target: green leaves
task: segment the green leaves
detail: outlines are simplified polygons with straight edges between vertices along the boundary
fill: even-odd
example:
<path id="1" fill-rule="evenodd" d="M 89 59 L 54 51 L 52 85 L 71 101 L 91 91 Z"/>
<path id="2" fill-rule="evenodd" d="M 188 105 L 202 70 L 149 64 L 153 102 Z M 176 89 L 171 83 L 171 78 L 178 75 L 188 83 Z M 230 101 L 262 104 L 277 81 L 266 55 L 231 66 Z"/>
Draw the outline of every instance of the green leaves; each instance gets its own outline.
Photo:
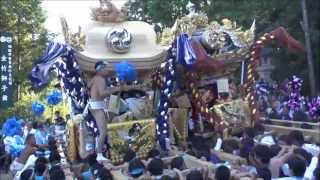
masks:
<path id="1" fill-rule="evenodd" d="M 41 54 L 47 40 L 48 34 L 44 26 L 45 16 L 41 8 L 41 0 L 0 0 L 0 31 L 13 33 L 14 38 L 13 47 L 13 75 L 14 81 L 16 102 L 13 108 L 6 110 L 0 109 L 0 118 L 1 120 L 8 116 L 13 114 L 26 117 L 30 111 L 29 105 L 31 104 L 31 99 L 36 98 L 41 98 L 36 94 L 30 93 L 27 76 L 31 71 L 33 62 L 37 60 Z"/>

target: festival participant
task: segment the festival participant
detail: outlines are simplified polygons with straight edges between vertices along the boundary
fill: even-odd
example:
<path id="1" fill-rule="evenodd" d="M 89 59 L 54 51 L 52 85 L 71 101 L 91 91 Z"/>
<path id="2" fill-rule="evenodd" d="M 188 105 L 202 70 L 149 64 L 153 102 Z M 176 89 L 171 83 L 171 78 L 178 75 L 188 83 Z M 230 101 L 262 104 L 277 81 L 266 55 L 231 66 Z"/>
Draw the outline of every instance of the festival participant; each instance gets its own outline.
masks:
<path id="1" fill-rule="evenodd" d="M 56 150 L 54 151 L 53 151 L 50 153 L 49 160 L 51 167 L 56 165 L 60 165 L 61 161 L 61 157 L 58 151 Z"/>
<path id="2" fill-rule="evenodd" d="M 279 180 L 302 180 L 304 176 L 306 170 L 307 164 L 306 166 L 306 161 L 301 157 L 297 155 L 291 155 L 288 160 L 287 162 L 289 170 L 285 175 L 289 176 L 284 178 L 279 178 Z"/>
<path id="3" fill-rule="evenodd" d="M 203 180 L 204 179 L 203 176 L 200 171 L 196 170 L 191 171 L 186 177 L 186 180 Z"/>
<path id="4" fill-rule="evenodd" d="M 290 118 L 290 113 L 288 108 L 285 104 L 282 109 L 282 112 L 280 114 L 282 120 L 291 120 L 292 118 L 291 116 Z"/>
<path id="5" fill-rule="evenodd" d="M 65 118 L 66 118 L 66 123 L 71 120 L 71 118 L 70 114 L 67 114 Z"/>
<path id="6" fill-rule="evenodd" d="M 253 128 L 250 128 L 248 127 L 244 129 L 244 134 L 241 140 L 240 145 L 240 156 L 247 159 L 249 155 L 249 154 L 253 148 L 254 146 L 254 139 L 255 133 Z"/>
<path id="7" fill-rule="evenodd" d="M 315 179 L 320 179 L 320 155 L 319 153 L 318 157 L 314 157 L 315 160 L 313 160 L 318 162 L 313 162 L 316 164 L 318 164 L 314 166 L 316 166 L 314 170 L 312 175 L 310 176 L 313 177 Z"/>
<path id="8" fill-rule="evenodd" d="M 36 180 L 39 179 L 44 179 L 45 173 L 45 172 L 47 169 L 48 162 L 46 158 L 42 157 L 40 157 L 36 160 L 34 168 L 35 178 Z"/>
<path id="9" fill-rule="evenodd" d="M 31 123 L 30 121 L 26 123 L 23 129 L 23 136 L 25 140 L 26 138 L 27 137 L 29 133 L 31 133 L 33 125 L 32 126 L 32 121 Z"/>
<path id="10" fill-rule="evenodd" d="M 88 103 L 88 108 L 94 117 L 96 121 L 99 131 L 99 136 L 97 140 L 97 150 L 98 156 L 97 154 L 97 159 L 101 161 L 103 160 L 107 160 L 103 155 L 103 148 L 106 136 L 107 136 L 107 131 L 106 124 L 108 123 L 109 117 L 106 116 L 107 110 L 106 104 L 104 100 L 105 100 L 105 98 L 116 92 L 121 91 L 126 91 L 130 89 L 126 86 L 114 87 L 107 87 L 106 85 L 105 78 L 110 75 L 109 74 L 105 69 L 108 63 L 105 61 L 100 61 L 95 64 L 95 74 L 94 76 L 88 84 L 88 88 L 90 89 L 90 99 Z"/>
<path id="11" fill-rule="evenodd" d="M 66 180 L 66 178 L 65 174 L 63 170 L 60 166 L 53 166 L 49 171 L 49 179 L 52 180 Z"/>
<path id="12" fill-rule="evenodd" d="M 294 145 L 300 147 L 305 143 L 304 137 L 302 132 L 297 130 L 295 130 L 291 131 L 288 135 L 288 141 L 289 145 Z"/>
<path id="13" fill-rule="evenodd" d="M 0 179 L 3 180 L 9 180 L 13 179 L 13 175 L 9 170 L 9 169 L 11 162 L 11 157 L 10 155 L 6 153 L 5 148 L 5 146 L 4 145 L 0 145 Z"/>
<path id="14" fill-rule="evenodd" d="M 173 169 L 177 169 L 181 171 L 184 171 L 182 170 L 186 169 L 186 167 L 183 157 L 179 156 L 180 157 L 177 157 L 173 159 L 172 160 L 170 164 L 172 170 Z"/>
<path id="15" fill-rule="evenodd" d="M 268 116 L 270 119 L 280 119 L 281 117 L 279 113 L 280 102 L 274 97 L 272 99 L 272 104 L 271 108 L 270 108 L 267 110 Z"/>
<path id="16" fill-rule="evenodd" d="M 224 166 L 220 166 L 216 169 L 215 176 L 215 180 L 229 180 L 231 176 L 231 173 L 228 167 Z"/>
<path id="17" fill-rule="evenodd" d="M 140 177 L 144 174 L 145 168 L 145 167 L 143 163 L 140 159 L 136 158 L 134 159 L 129 162 L 128 169 L 128 174 L 132 177 L 136 179 Z"/>
<path id="18" fill-rule="evenodd" d="M 54 121 L 56 125 L 61 126 L 65 126 L 65 121 L 63 117 L 61 116 L 60 111 L 55 111 L 55 116 Z"/>
<path id="19" fill-rule="evenodd" d="M 155 159 L 152 159 L 148 165 L 148 167 L 147 168 L 150 173 L 150 175 L 156 177 L 160 178 L 163 174 L 164 168 L 164 164 L 162 160 L 158 158 L 153 158 Z"/>
<path id="20" fill-rule="evenodd" d="M 257 144 L 253 149 L 252 152 L 249 156 L 249 162 L 255 167 L 254 174 L 258 177 L 266 179 L 271 179 L 271 173 L 269 169 L 268 170 L 270 159 L 270 154 L 271 154 L 269 146 Z"/>
<path id="21" fill-rule="evenodd" d="M 10 169 L 14 174 L 18 171 L 22 170 L 24 168 L 25 164 L 29 158 L 33 153 L 37 151 L 38 147 L 37 147 L 35 138 L 34 134 L 29 134 L 26 139 L 26 143 L 25 141 L 26 146 L 19 157 L 14 160 L 10 167 Z"/>
<path id="22" fill-rule="evenodd" d="M 271 172 L 272 178 L 278 178 L 280 174 L 280 168 L 285 164 L 288 159 L 293 153 L 294 147 L 289 147 L 291 148 L 285 147 L 283 147 L 278 154 L 270 159 L 269 168 Z M 273 157 L 273 153 L 271 149 L 271 153 Z"/>
<path id="23" fill-rule="evenodd" d="M 43 123 L 39 122 L 36 124 L 37 125 L 33 127 L 34 131 L 35 139 L 36 139 L 36 143 L 37 145 L 42 147 L 46 147 L 48 146 L 47 137 L 47 133 L 45 132 Z"/>
<path id="24" fill-rule="evenodd" d="M 103 179 L 108 180 L 112 180 L 114 179 L 110 171 L 107 169 L 103 167 L 101 168 L 100 168 L 95 171 L 94 171 L 93 175 L 96 179 L 100 179 L 103 180 L 101 179 L 105 180 Z"/>
<path id="25" fill-rule="evenodd" d="M 20 176 L 20 180 L 30 180 L 34 179 L 34 170 L 32 169 L 27 169 L 23 171 Z"/>

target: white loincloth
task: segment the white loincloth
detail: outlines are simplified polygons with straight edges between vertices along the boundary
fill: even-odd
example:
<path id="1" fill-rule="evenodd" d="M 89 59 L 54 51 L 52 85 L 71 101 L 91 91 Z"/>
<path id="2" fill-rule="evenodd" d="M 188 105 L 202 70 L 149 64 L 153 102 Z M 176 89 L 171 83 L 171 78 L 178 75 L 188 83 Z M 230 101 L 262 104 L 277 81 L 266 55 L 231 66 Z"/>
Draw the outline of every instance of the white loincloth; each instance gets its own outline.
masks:
<path id="1" fill-rule="evenodd" d="M 10 166 L 10 170 L 15 173 L 22 170 L 23 169 L 25 165 L 17 161 L 17 159 L 15 159 Z"/>
<path id="2" fill-rule="evenodd" d="M 89 100 L 88 103 L 88 108 L 93 110 L 104 109 L 102 110 L 107 111 L 107 106 L 105 101 L 99 101 Z"/>
<path id="3" fill-rule="evenodd" d="M 107 109 L 107 104 L 104 100 L 100 101 L 96 101 L 96 100 L 89 99 L 87 104 L 84 110 L 83 114 L 87 114 L 88 112 L 88 110 L 102 110 L 106 113 L 108 118 L 109 118 L 109 115 Z"/>

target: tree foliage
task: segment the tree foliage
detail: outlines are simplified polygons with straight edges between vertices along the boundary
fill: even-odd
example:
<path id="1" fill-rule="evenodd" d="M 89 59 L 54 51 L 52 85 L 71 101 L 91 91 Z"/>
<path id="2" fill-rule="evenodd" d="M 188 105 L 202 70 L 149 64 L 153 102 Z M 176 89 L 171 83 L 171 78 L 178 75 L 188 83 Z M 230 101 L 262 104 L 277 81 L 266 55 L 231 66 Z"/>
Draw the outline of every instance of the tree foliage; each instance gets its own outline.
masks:
<path id="1" fill-rule="evenodd" d="M 126 5 L 129 11 L 129 18 L 132 20 L 140 20 L 145 21 L 151 23 L 160 23 L 165 26 L 170 26 L 174 23 L 176 18 L 183 16 L 188 13 L 186 6 L 189 0 L 135 0 L 129 0 L 127 4 Z"/>
<path id="2" fill-rule="evenodd" d="M 44 26 L 44 23 L 46 18 L 44 13 L 41 8 L 41 0 L 0 0 L 0 32 L 11 32 L 14 38 L 13 45 L 13 76 L 15 93 L 15 100 L 14 107 L 7 109 L 0 109 L 0 121 L 3 120 L 9 116 L 14 115 L 26 118 L 30 118 L 31 112 L 31 102 L 37 100 L 43 100 L 46 93 L 52 88 L 50 87 L 42 93 L 35 93 L 30 90 L 29 82 L 27 77 L 31 70 L 33 64 L 39 57 L 44 49 L 49 36 L 47 31 Z"/>
<path id="3" fill-rule="evenodd" d="M 244 27 L 249 27 L 255 18 L 256 22 L 256 27 L 257 37 L 274 29 L 279 26 L 283 26 L 290 34 L 302 43 L 304 43 L 304 36 L 300 21 L 302 21 L 302 14 L 300 1 L 284 0 L 225 0 L 190 0 L 193 4 L 197 12 L 202 12 L 208 15 L 209 20 L 215 20 L 219 21 L 225 18 L 235 21 L 240 25 Z M 187 4 L 189 0 L 137 0 L 131 0 L 127 6 L 129 7 L 129 14 L 133 19 L 144 20 L 153 23 L 160 23 L 164 26 L 172 26 L 176 18 L 188 14 Z M 289 53 L 285 50 L 278 48 L 275 43 L 270 47 L 274 47 L 271 53 L 275 67 L 272 76 L 274 80 L 281 81 L 294 74 L 303 78 L 305 87 L 304 92 L 308 92 L 308 74 L 307 63 L 305 55 L 298 55 Z M 310 31 L 314 56 L 316 77 L 320 76 L 319 72 L 320 68 L 320 18 L 319 13 L 320 5 L 320 1 L 307 1 L 308 5 L 308 11 L 311 33 Z"/>

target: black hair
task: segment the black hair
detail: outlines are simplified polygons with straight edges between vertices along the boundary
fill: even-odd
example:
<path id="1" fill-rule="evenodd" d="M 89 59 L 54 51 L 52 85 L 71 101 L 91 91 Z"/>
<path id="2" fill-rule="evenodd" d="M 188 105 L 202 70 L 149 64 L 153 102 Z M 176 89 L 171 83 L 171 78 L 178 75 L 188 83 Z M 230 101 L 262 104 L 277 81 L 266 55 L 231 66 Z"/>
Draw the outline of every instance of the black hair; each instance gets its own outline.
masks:
<path id="1" fill-rule="evenodd" d="M 60 164 L 61 160 L 61 157 L 58 151 L 52 151 L 49 156 L 49 162 L 52 163 L 59 162 Z"/>
<path id="2" fill-rule="evenodd" d="M 250 127 L 246 127 L 244 130 L 244 133 L 250 138 L 254 138 L 255 136 L 255 130 L 254 129 Z"/>
<path id="3" fill-rule="evenodd" d="M 268 168 L 264 167 L 265 168 L 259 168 L 255 169 L 257 170 L 257 176 L 258 178 L 262 178 L 264 180 L 271 180 L 272 175 L 271 174 L 270 170 Z"/>
<path id="4" fill-rule="evenodd" d="M 102 65 L 105 65 L 105 62 L 103 61 L 100 61 L 96 62 L 94 67 L 97 72 L 97 68 Z"/>
<path id="5" fill-rule="evenodd" d="M 253 152 L 256 158 L 260 159 L 260 161 L 264 164 L 269 164 L 269 163 L 271 156 L 271 152 L 269 147 L 265 145 L 257 144 L 259 145 L 257 145 L 253 148 Z"/>
<path id="6" fill-rule="evenodd" d="M 168 175 L 164 175 L 162 176 L 161 176 L 160 180 L 174 180 L 176 179 Z"/>
<path id="7" fill-rule="evenodd" d="M 141 176 L 144 172 L 145 167 L 141 160 L 136 158 L 132 160 L 129 163 L 128 169 L 129 173 L 133 178 L 137 178 Z M 140 171 L 137 170 L 142 170 Z"/>
<path id="8" fill-rule="evenodd" d="M 90 165 L 90 170 L 93 175 L 97 173 L 98 170 L 104 167 L 103 165 L 99 163 L 97 163 L 93 164 L 91 167 Z"/>
<path id="9" fill-rule="evenodd" d="M 240 149 L 239 148 L 239 146 L 237 140 L 233 139 L 228 139 L 224 141 L 222 145 L 222 147 L 223 151 L 227 153 L 231 153 L 232 154 L 234 150 Z"/>
<path id="10" fill-rule="evenodd" d="M 58 149 L 57 145 L 49 145 L 48 150 L 51 152 L 59 150 Z"/>
<path id="11" fill-rule="evenodd" d="M 36 175 L 41 176 L 42 176 L 47 167 L 48 160 L 46 158 L 42 157 L 38 157 L 38 158 L 35 162 L 34 170 Z"/>
<path id="12" fill-rule="evenodd" d="M 210 161 L 211 156 L 210 147 L 206 144 L 201 145 L 203 146 L 198 147 L 197 152 L 197 156 L 198 158 L 202 158 L 202 157 L 206 159 L 208 161 Z"/>
<path id="13" fill-rule="evenodd" d="M 297 130 L 295 130 L 291 131 L 288 135 L 288 141 L 289 145 L 293 145 L 302 146 L 304 143 L 304 137 L 302 132 Z"/>
<path id="14" fill-rule="evenodd" d="M 241 140 L 240 152 L 239 152 L 240 157 L 246 158 L 246 160 L 249 156 L 249 154 L 252 150 L 254 146 L 254 142 L 253 138 L 245 138 Z"/>
<path id="15" fill-rule="evenodd" d="M 297 111 L 293 113 L 293 117 L 292 120 L 295 121 L 304 122 L 309 121 L 308 115 L 304 112 L 300 110 L 298 111 Z"/>
<path id="16" fill-rule="evenodd" d="M 294 154 L 299 155 L 304 158 L 307 163 L 307 167 L 311 162 L 312 158 L 313 157 L 311 153 L 307 152 L 305 149 L 301 148 L 297 148 L 293 150 Z"/>
<path id="17" fill-rule="evenodd" d="M 228 167 L 224 166 L 219 166 L 216 170 L 215 175 L 215 179 L 218 180 L 228 180 L 230 179 L 230 175 L 231 173 Z"/>
<path id="18" fill-rule="evenodd" d="M 89 154 L 86 158 L 86 162 L 90 165 L 88 166 L 93 166 L 95 164 L 99 162 L 95 159 L 97 159 L 97 154 L 95 153 L 91 153 L 93 154 Z"/>
<path id="19" fill-rule="evenodd" d="M 55 114 L 59 114 L 60 116 L 60 111 L 55 111 Z"/>
<path id="20" fill-rule="evenodd" d="M 33 121 L 32 124 L 32 128 L 37 129 L 38 129 L 39 125 L 40 124 L 36 121 Z"/>
<path id="21" fill-rule="evenodd" d="M 262 123 L 258 122 L 256 124 L 255 122 L 253 129 L 254 127 L 254 130 L 257 134 L 262 133 L 266 130 L 265 129 Z"/>
<path id="22" fill-rule="evenodd" d="M 185 163 L 183 157 L 179 156 L 180 157 L 176 157 L 173 159 L 172 160 L 170 164 L 172 170 L 173 169 L 175 168 L 179 170 L 184 170 L 185 166 Z"/>
<path id="23" fill-rule="evenodd" d="M 290 156 L 287 162 L 289 167 L 293 174 L 293 176 L 302 177 L 303 177 L 306 170 L 306 166 L 307 166 L 306 162 L 302 157 L 295 155 L 291 155 L 293 156 Z"/>
<path id="24" fill-rule="evenodd" d="M 124 162 L 128 162 L 135 158 L 136 157 L 136 153 L 131 149 L 129 148 L 127 152 L 125 154 L 123 158 Z"/>
<path id="25" fill-rule="evenodd" d="M 49 171 L 49 175 L 50 179 L 55 180 L 64 180 L 66 179 L 63 169 L 59 166 L 53 166 Z"/>
<path id="26" fill-rule="evenodd" d="M 48 139 L 48 145 L 51 146 L 56 145 L 57 142 L 53 136 L 49 136 Z"/>
<path id="27" fill-rule="evenodd" d="M 280 135 L 277 141 L 278 141 L 278 143 L 281 141 L 285 142 L 286 145 L 289 145 L 288 139 L 288 135 L 282 134 L 284 135 Z"/>
<path id="28" fill-rule="evenodd" d="M 113 180 L 113 177 L 110 171 L 104 167 L 100 167 L 102 168 L 97 169 L 96 174 L 95 172 L 94 176 L 102 180 Z"/>
<path id="29" fill-rule="evenodd" d="M 9 170 L 10 165 L 12 161 L 12 159 L 10 155 L 11 154 L 6 153 L 5 148 L 5 146 L 1 144 L 0 147 L 0 169 L 6 171 L 4 172 L 8 172 Z"/>
<path id="30" fill-rule="evenodd" d="M 191 171 L 186 177 L 186 180 L 203 180 L 204 179 L 200 171 L 196 170 Z"/>
<path id="31" fill-rule="evenodd" d="M 160 156 L 160 151 L 158 149 L 155 148 L 151 149 L 148 153 L 148 158 L 155 158 L 159 156 Z"/>
<path id="32" fill-rule="evenodd" d="M 164 164 L 162 160 L 158 158 L 153 158 L 155 159 L 152 159 L 148 165 L 148 168 L 147 168 L 149 172 L 150 172 L 152 176 L 157 176 L 162 175 L 164 167 Z"/>
<path id="33" fill-rule="evenodd" d="M 34 169 L 27 169 L 23 171 L 20 176 L 20 180 L 30 180 L 32 178 L 33 170 Z"/>
<path id="34" fill-rule="evenodd" d="M 274 144 L 270 146 L 270 150 L 271 154 L 270 153 L 271 158 L 277 156 L 278 154 L 281 150 L 282 149 L 281 146 L 278 145 L 278 144 Z"/>

